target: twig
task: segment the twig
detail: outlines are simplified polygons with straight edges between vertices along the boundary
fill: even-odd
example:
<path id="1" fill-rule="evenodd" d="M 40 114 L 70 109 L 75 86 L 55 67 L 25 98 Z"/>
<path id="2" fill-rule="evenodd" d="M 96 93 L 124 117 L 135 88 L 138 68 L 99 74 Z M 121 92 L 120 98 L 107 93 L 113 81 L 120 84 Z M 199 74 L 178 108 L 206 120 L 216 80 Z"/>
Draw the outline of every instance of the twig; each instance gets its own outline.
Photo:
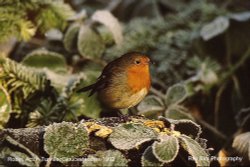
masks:
<path id="1" fill-rule="evenodd" d="M 219 137 L 224 140 L 227 140 L 228 137 L 214 127 L 203 120 L 199 119 L 196 119 L 197 122 L 203 126 L 211 131 Z"/>
<path id="2" fill-rule="evenodd" d="M 214 114 L 215 115 L 214 122 L 215 127 L 218 128 L 219 120 L 219 113 L 220 99 L 222 94 L 226 87 L 227 83 L 228 82 L 224 83 L 223 84 L 219 89 L 216 94 L 215 99 Z"/>

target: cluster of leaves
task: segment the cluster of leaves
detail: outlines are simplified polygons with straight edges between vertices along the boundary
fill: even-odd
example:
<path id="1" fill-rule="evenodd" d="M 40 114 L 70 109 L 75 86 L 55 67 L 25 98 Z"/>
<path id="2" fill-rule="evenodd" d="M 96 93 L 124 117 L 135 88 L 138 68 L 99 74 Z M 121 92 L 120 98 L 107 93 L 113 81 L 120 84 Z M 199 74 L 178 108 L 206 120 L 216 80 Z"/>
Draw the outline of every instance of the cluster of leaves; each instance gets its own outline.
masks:
<path id="1" fill-rule="evenodd" d="M 33 36 L 34 36 L 38 28 L 42 33 L 43 33 L 52 28 L 58 28 L 62 30 L 66 27 L 66 19 L 73 15 L 73 11 L 69 5 L 64 3 L 62 0 L 58 0 L 54 1 L 55 0 L 38 1 L 28 0 L 24 2 L 19 0 L 12 0 L 8 1 L 0 0 L 0 30 L 1 28 L 0 37 L 0 42 L 7 41 L 10 37 L 15 37 L 20 40 L 29 40 Z"/>
<path id="2" fill-rule="evenodd" d="M 4 122 L 1 122 L 1 126 L 8 122 L 10 114 L 14 114 L 17 119 L 19 118 L 24 121 L 21 126 L 30 126 L 45 125 L 54 122 L 59 122 L 63 120 L 68 120 L 77 121 L 79 115 L 84 115 L 88 117 L 97 118 L 101 110 L 100 106 L 98 105 L 97 100 L 88 98 L 87 95 L 80 95 L 73 92 L 81 82 L 90 82 L 88 79 L 97 77 L 94 73 L 73 75 L 67 72 L 67 66 L 64 57 L 60 54 L 43 50 L 38 50 L 29 54 L 22 62 L 22 64 L 17 63 L 7 58 L 1 57 L 1 76 L 2 93 L 6 98 L 2 98 L 2 104 L 1 109 Z M 38 61 L 40 65 L 36 65 Z M 7 106 L 9 110 L 5 110 Z"/>
<path id="3" fill-rule="evenodd" d="M 52 124 L 46 127 L 43 138 L 44 142 L 44 149 L 48 154 L 49 156 L 47 164 L 59 162 L 65 165 L 69 165 L 70 161 L 78 160 L 78 166 L 109 166 L 159 166 L 165 164 L 170 164 L 177 163 L 180 156 L 185 159 L 194 159 L 188 164 L 196 163 L 197 166 L 209 166 L 209 156 L 206 146 L 206 140 L 200 138 L 201 127 L 195 123 L 189 120 L 170 120 L 163 117 L 159 120 L 149 120 L 142 117 L 127 117 L 123 123 L 112 123 L 112 118 L 101 119 L 94 121 L 93 120 L 85 121 L 75 124 L 67 122 L 57 123 Z M 39 166 L 43 160 L 41 156 L 34 153 L 27 147 L 16 141 L 11 137 L 8 134 L 3 141 L 19 147 L 19 149 L 24 149 L 27 154 L 16 151 L 11 152 L 11 148 L 4 146 L 1 150 L 1 160 L 10 158 L 11 157 L 18 160 L 19 164 L 31 166 Z M 29 156 L 32 157 L 32 162 L 27 160 Z M 185 153 L 187 153 L 191 156 L 188 158 Z M 138 156 L 138 159 L 133 158 Z M 22 139 L 24 142 L 26 139 Z"/>

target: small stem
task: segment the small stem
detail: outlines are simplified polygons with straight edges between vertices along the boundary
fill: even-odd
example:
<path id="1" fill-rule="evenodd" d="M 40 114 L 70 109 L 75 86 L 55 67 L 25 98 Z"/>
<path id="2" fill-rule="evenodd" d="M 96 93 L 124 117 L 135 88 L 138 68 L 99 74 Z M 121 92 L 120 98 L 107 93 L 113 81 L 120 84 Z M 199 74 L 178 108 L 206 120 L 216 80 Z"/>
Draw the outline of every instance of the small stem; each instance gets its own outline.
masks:
<path id="1" fill-rule="evenodd" d="M 151 92 L 156 95 L 163 99 L 165 99 L 165 95 L 163 93 L 152 87 L 150 88 L 150 92 Z"/>
<path id="2" fill-rule="evenodd" d="M 224 140 L 227 140 L 228 137 L 226 136 L 221 132 L 214 127 L 203 120 L 199 119 L 196 119 L 197 122 L 203 126 L 211 131 L 219 137 Z"/>

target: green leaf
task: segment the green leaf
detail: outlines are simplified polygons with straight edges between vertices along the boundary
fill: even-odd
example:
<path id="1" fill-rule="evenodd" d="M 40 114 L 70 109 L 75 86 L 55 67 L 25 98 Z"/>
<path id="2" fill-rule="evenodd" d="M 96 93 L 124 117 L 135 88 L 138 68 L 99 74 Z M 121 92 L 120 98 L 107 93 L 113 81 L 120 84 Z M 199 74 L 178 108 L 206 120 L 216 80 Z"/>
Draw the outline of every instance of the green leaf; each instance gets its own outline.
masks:
<path id="1" fill-rule="evenodd" d="M 103 24 L 110 30 L 113 35 L 114 41 L 115 39 L 116 44 L 120 45 L 122 43 L 123 39 L 122 32 L 122 28 L 118 21 L 110 12 L 111 11 L 103 10 L 98 10 L 91 16 L 92 20 L 99 22 Z"/>
<path id="2" fill-rule="evenodd" d="M 47 68 L 53 71 L 60 72 L 66 72 L 67 68 L 67 66 L 65 58 L 61 54 L 54 52 L 48 51 L 44 49 L 40 49 L 34 51 L 29 54 L 23 59 L 22 63 L 27 66 L 37 68 Z"/>
<path id="3" fill-rule="evenodd" d="M 123 124 L 120 126 L 114 128 L 113 131 L 109 137 L 109 140 L 114 147 L 118 149 L 125 150 L 129 150 L 139 146 L 140 145 L 145 142 L 156 139 L 157 135 L 155 131 L 152 129 L 142 125 L 143 124 L 137 124 L 129 123 L 127 124 Z"/>
<path id="4" fill-rule="evenodd" d="M 164 110 L 164 105 L 160 98 L 156 96 L 152 95 L 150 95 L 146 97 L 137 107 L 137 108 L 139 112 L 138 114 L 144 114 L 144 115 L 149 113 L 153 113 Z"/>
<path id="5" fill-rule="evenodd" d="M 179 146 L 178 139 L 174 136 L 165 135 L 161 135 L 158 137 L 160 140 L 160 142 L 156 141 L 154 142 L 152 146 L 153 150 L 153 153 L 158 160 L 162 162 L 167 163 L 172 162 L 176 157 L 179 151 Z"/>
<path id="6" fill-rule="evenodd" d="M 82 56 L 92 59 L 96 58 L 100 58 L 105 48 L 104 44 L 100 36 L 88 26 L 84 25 L 82 25 L 79 32 L 79 38 L 78 36 L 77 46 L 79 51 Z"/>
<path id="7" fill-rule="evenodd" d="M 176 106 L 172 106 L 166 110 L 165 115 L 165 117 L 173 119 L 178 119 L 176 120 L 185 119 L 195 120 L 192 115 L 183 110 L 181 109 L 183 108 L 179 108 L 178 105 Z"/>
<path id="8" fill-rule="evenodd" d="M 99 151 L 95 154 L 93 155 L 89 155 L 83 162 L 82 166 L 85 167 L 91 166 L 96 167 L 101 167 L 105 166 L 109 167 L 122 166 L 128 166 L 128 161 L 120 151 L 116 150 L 109 150 L 105 151 Z"/>
<path id="9" fill-rule="evenodd" d="M 168 106 L 181 103 L 183 101 L 184 101 L 188 94 L 186 86 L 182 84 L 176 84 L 172 86 L 168 89 L 168 90 L 166 94 L 165 101 L 166 105 Z"/>
<path id="10" fill-rule="evenodd" d="M 84 153 L 88 148 L 89 141 L 88 134 L 84 126 L 80 125 L 76 126 L 76 125 L 72 123 L 63 122 L 61 123 L 55 123 L 46 127 L 44 137 L 44 150 L 49 154 L 51 158 L 62 158 L 62 160 L 65 158 L 70 158 L 82 156 L 84 155 Z"/>
<path id="11" fill-rule="evenodd" d="M 240 134 L 235 137 L 233 143 L 232 142 L 232 147 L 236 149 L 241 155 L 248 156 L 248 159 L 250 159 L 250 139 L 249 141 L 250 137 L 250 132 L 246 132 L 241 134 Z"/>
<path id="12" fill-rule="evenodd" d="M 89 92 L 81 92 L 83 93 L 78 93 L 73 95 L 73 98 L 80 99 L 84 100 L 83 101 L 81 105 L 81 106 L 76 114 L 77 115 L 84 115 L 91 118 L 99 118 L 102 109 L 101 104 L 97 97 L 97 94 L 95 94 L 90 97 L 89 96 Z M 92 70 L 94 71 L 85 71 L 85 79 L 83 79 L 83 83 L 82 86 L 86 86 L 91 84 L 95 82 L 97 78 L 100 74 L 100 71 L 96 71 Z M 69 100 L 72 102 L 73 100 L 74 99 Z"/>
<path id="13" fill-rule="evenodd" d="M 150 145 L 144 152 L 141 159 L 141 163 L 143 167 L 144 167 L 153 166 L 151 167 L 161 166 L 164 164 L 158 160 L 153 153 L 152 148 Z"/>
<path id="14" fill-rule="evenodd" d="M 207 41 L 211 39 L 220 34 L 221 34 L 227 30 L 229 26 L 229 19 L 226 17 L 220 16 L 216 18 L 216 19 L 202 27 L 201 32 L 200 31 L 201 36 L 203 39 L 203 40 Z"/>
<path id="15" fill-rule="evenodd" d="M 185 135 L 180 135 L 182 136 L 179 136 L 181 143 L 184 149 L 191 155 L 195 162 L 197 166 L 209 166 L 210 164 L 209 157 L 205 150 L 194 140 L 191 138 Z"/>
<path id="16" fill-rule="evenodd" d="M 11 106 L 10 97 L 7 91 L 0 85 L 0 129 L 3 129 L 5 124 L 7 123 L 10 117 L 11 110 Z"/>
<path id="17" fill-rule="evenodd" d="M 70 52 L 71 50 L 72 52 L 75 48 L 76 50 L 77 38 L 80 28 L 80 24 L 78 23 L 73 23 L 75 24 L 71 24 L 69 28 L 67 30 L 64 37 L 63 42 L 65 49 Z"/>

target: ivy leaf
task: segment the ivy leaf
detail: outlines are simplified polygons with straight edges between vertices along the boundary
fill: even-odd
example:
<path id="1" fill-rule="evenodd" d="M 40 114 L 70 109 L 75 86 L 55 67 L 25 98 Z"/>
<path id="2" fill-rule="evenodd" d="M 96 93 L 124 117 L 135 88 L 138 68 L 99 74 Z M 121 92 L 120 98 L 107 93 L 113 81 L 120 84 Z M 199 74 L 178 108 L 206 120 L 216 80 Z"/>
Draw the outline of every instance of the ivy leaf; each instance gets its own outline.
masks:
<path id="1" fill-rule="evenodd" d="M 117 45 L 120 45 L 122 43 L 123 39 L 122 33 L 122 29 L 118 21 L 109 11 L 105 10 L 98 10 L 91 16 L 92 20 L 99 22 L 106 26 L 111 32 L 113 35 L 113 37 Z"/>
<path id="2" fill-rule="evenodd" d="M 88 144 L 89 140 L 87 131 L 86 130 L 83 125 L 79 124 L 81 125 L 76 126 L 76 125 L 72 123 L 63 122 L 61 123 L 55 123 L 46 127 L 44 137 L 44 150 L 49 154 L 51 158 L 59 158 L 59 159 L 78 157 L 84 155 L 84 151 L 88 148 Z"/>
<path id="3" fill-rule="evenodd" d="M 154 113 L 155 115 L 155 112 L 164 110 L 164 105 L 160 98 L 157 98 L 159 97 L 152 95 L 147 96 L 140 104 L 139 104 L 137 108 L 139 112 L 138 114 L 143 114 Z"/>
<path id="4" fill-rule="evenodd" d="M 58 72 L 66 72 L 67 68 L 67 66 L 65 58 L 61 54 L 54 52 L 48 51 L 44 49 L 40 49 L 34 51 L 29 54 L 23 59 L 22 64 L 23 64 L 30 67 L 39 68 L 47 68 L 53 71 Z"/>
<path id="5" fill-rule="evenodd" d="M 0 129 L 3 129 L 5 124 L 7 123 L 10 117 L 11 109 L 10 97 L 7 91 L 0 85 L 0 98 L 1 96 L 0 101 Z"/>
<path id="6" fill-rule="evenodd" d="M 177 155 L 179 150 L 179 146 L 178 139 L 174 136 L 165 135 L 161 135 L 158 137 L 160 140 L 160 142 L 156 141 L 154 142 L 152 146 L 153 150 L 153 153 L 158 160 L 162 162 L 167 163 L 171 162 L 175 159 Z"/>
<path id="7" fill-rule="evenodd" d="M 229 19 L 226 17 L 220 16 L 216 18 L 216 19 L 202 27 L 201 32 L 200 31 L 201 36 L 203 39 L 203 40 L 207 41 L 224 32 L 228 29 L 229 25 Z"/>
<path id="8" fill-rule="evenodd" d="M 116 150 L 108 150 L 106 151 L 99 151 L 95 154 L 94 155 L 90 155 L 84 160 L 82 165 L 83 167 L 87 166 L 100 167 L 105 166 L 109 167 L 118 166 L 128 166 L 128 161 L 120 151 Z"/>
<path id="9" fill-rule="evenodd" d="M 179 138 L 183 147 L 193 158 L 197 166 L 209 166 L 210 164 L 209 157 L 205 150 L 200 146 L 198 142 L 197 142 L 191 138 L 185 135 L 180 135 Z"/>
<path id="10" fill-rule="evenodd" d="M 80 24 L 78 23 L 74 23 L 72 24 L 71 24 L 67 30 L 63 39 L 63 43 L 66 50 L 70 52 L 74 50 L 77 43 L 77 38 L 80 28 Z"/>
<path id="11" fill-rule="evenodd" d="M 144 152 L 141 159 L 141 163 L 143 167 L 153 166 L 152 167 L 158 166 L 162 166 L 164 164 L 158 160 L 153 153 L 152 148 L 152 146 L 149 146 Z"/>
<path id="12" fill-rule="evenodd" d="M 130 123 L 126 124 L 123 124 L 120 126 L 114 128 L 113 131 L 109 137 L 109 140 L 114 147 L 118 149 L 125 150 L 129 150 L 139 146 L 140 145 L 145 142 L 156 139 L 156 132 L 152 129 L 142 125 L 143 124 L 137 124 Z"/>
<path id="13" fill-rule="evenodd" d="M 182 84 L 176 84 L 172 86 L 168 89 L 168 90 L 166 94 L 165 101 L 166 105 L 168 105 L 168 106 L 181 103 L 183 101 L 184 101 L 188 94 L 186 86 Z"/>
<path id="14" fill-rule="evenodd" d="M 236 149 L 241 155 L 248 156 L 249 161 L 250 159 L 250 139 L 249 141 L 250 137 L 250 132 L 248 132 L 240 134 L 235 137 L 233 142 L 232 147 Z"/>
<path id="15" fill-rule="evenodd" d="M 81 55 L 88 58 L 92 59 L 96 58 L 100 58 L 105 48 L 104 44 L 101 37 L 94 31 L 88 26 L 84 25 L 82 25 L 79 32 L 79 35 L 77 43 L 78 49 Z"/>

